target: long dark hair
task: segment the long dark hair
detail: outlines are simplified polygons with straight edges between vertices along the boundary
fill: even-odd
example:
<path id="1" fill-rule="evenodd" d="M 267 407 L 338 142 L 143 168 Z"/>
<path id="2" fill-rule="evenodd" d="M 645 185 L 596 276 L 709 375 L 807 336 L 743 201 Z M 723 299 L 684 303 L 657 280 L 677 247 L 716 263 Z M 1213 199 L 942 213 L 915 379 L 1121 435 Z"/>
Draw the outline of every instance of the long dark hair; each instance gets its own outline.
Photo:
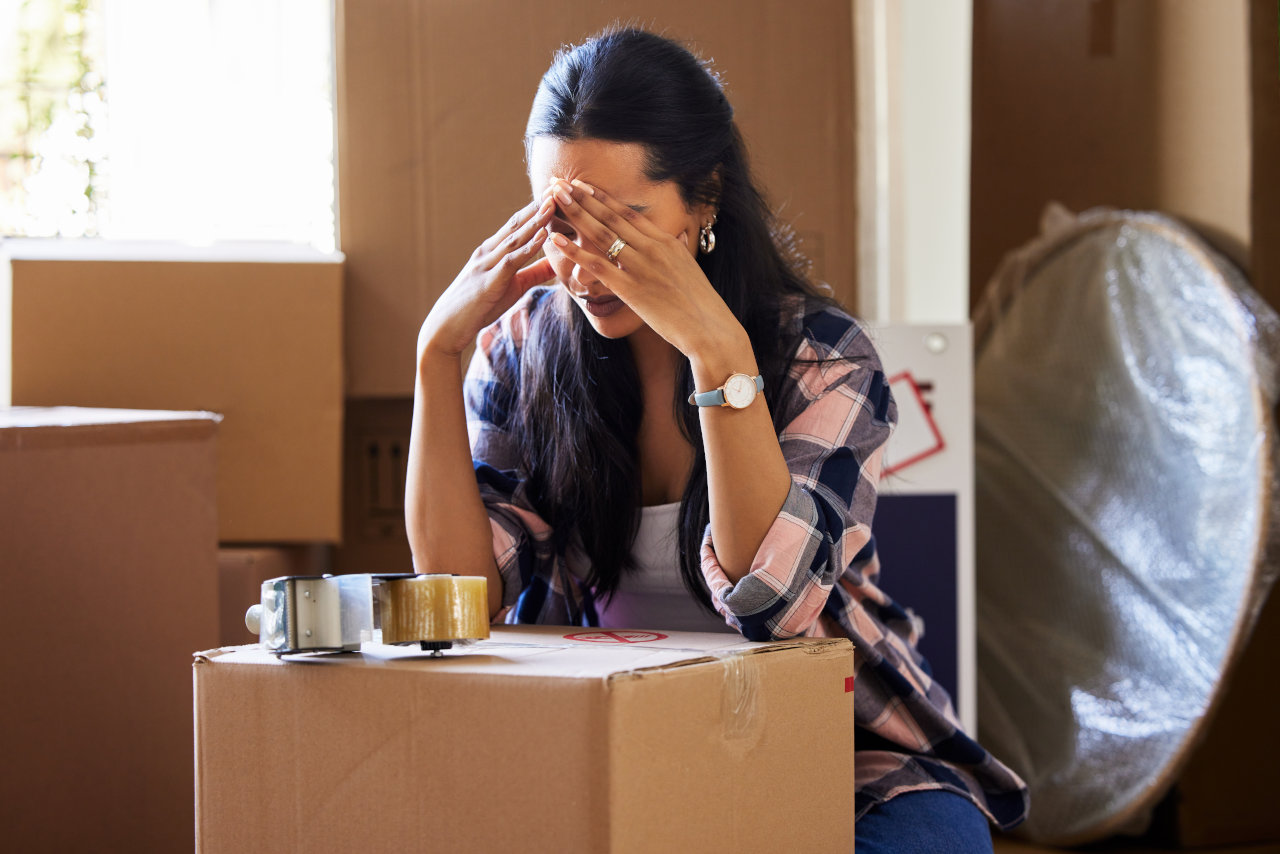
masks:
<path id="1" fill-rule="evenodd" d="M 710 202 L 717 209 L 715 252 L 697 256 L 703 272 L 748 333 L 765 381 L 765 397 L 776 420 L 781 409 L 778 397 L 795 343 L 780 335 L 780 305 L 788 295 L 813 295 L 789 231 L 779 227 L 751 177 L 744 144 L 719 80 L 706 63 L 672 40 L 634 28 L 612 28 L 578 46 L 561 49 L 540 82 L 527 125 L 526 143 L 539 136 L 642 144 L 647 153 L 646 178 L 677 183 L 686 206 Z M 552 527 L 557 554 L 576 544 L 590 560 L 589 582 L 599 594 L 612 595 L 623 573 L 634 565 L 630 555 L 642 501 L 638 460 L 638 433 L 643 407 L 634 360 L 626 340 L 610 340 L 596 333 L 562 293 L 555 293 L 533 313 L 524 352 L 538 355 L 520 360 L 518 377 L 506 377 L 518 390 L 509 428 L 519 445 L 531 502 Z M 712 605 L 698 564 L 701 540 L 709 520 L 706 466 L 697 411 L 685 401 L 694 386 L 687 361 L 676 385 L 674 414 L 697 457 L 682 497 L 678 538 L 681 573 L 686 587 L 709 610 Z"/>

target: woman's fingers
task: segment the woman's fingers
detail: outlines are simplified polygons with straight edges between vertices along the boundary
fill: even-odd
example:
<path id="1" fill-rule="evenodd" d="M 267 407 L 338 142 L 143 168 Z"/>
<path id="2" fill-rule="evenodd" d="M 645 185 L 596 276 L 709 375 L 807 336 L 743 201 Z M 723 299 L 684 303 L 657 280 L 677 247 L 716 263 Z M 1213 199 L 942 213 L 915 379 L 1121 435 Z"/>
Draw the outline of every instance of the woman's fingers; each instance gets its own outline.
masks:
<path id="1" fill-rule="evenodd" d="M 640 235 L 654 240 L 668 237 L 647 216 L 615 199 L 602 190 L 575 179 L 571 184 L 582 193 L 574 196 L 579 199 L 583 210 L 595 218 L 609 230 L 629 243 L 634 243 Z"/>
<path id="2" fill-rule="evenodd" d="M 630 245 L 644 240 L 644 235 L 609 207 L 595 200 L 590 187 L 580 182 L 573 184 L 557 179 L 553 183 L 553 197 L 557 202 L 562 215 L 571 226 L 604 253 L 613 243 L 616 238 L 621 238 Z M 627 211 L 637 217 L 643 216 L 628 207 Z"/>
<path id="3" fill-rule="evenodd" d="M 507 222 L 493 235 L 480 245 L 478 254 L 487 256 L 491 266 L 501 261 L 502 256 L 528 244 L 535 232 L 546 225 L 554 208 L 554 203 L 544 198 L 532 201 L 511 216 Z"/>
<path id="4" fill-rule="evenodd" d="M 548 200 L 541 203 L 534 211 L 533 215 L 499 243 L 499 252 L 505 255 L 512 253 L 525 253 L 521 265 L 541 247 L 555 204 Z M 498 263 L 502 263 L 505 259 L 500 258 Z"/>
<path id="5" fill-rule="evenodd" d="M 530 289 L 554 280 L 555 273 L 549 260 L 544 257 L 517 271 L 512 281 L 517 293 L 522 295 Z"/>
<path id="6" fill-rule="evenodd" d="M 532 201 L 511 215 L 509 219 L 493 234 L 479 245 L 478 249 L 483 253 L 489 253 L 499 244 L 523 225 L 538 209 L 536 202 Z"/>
<path id="7" fill-rule="evenodd" d="M 612 291 L 622 297 L 631 278 L 625 266 L 626 259 L 622 257 L 628 250 L 624 249 L 617 259 L 617 263 L 608 261 L 603 254 L 591 251 L 557 233 L 552 233 L 549 238 L 556 248 L 565 258 L 605 284 Z"/>
<path id="8" fill-rule="evenodd" d="M 512 274 L 528 263 L 540 251 L 548 233 L 545 227 L 539 227 L 530 234 L 523 229 L 510 237 L 510 248 L 504 249 L 497 258 L 493 268 Z M 507 246 L 506 241 L 502 246 Z"/>

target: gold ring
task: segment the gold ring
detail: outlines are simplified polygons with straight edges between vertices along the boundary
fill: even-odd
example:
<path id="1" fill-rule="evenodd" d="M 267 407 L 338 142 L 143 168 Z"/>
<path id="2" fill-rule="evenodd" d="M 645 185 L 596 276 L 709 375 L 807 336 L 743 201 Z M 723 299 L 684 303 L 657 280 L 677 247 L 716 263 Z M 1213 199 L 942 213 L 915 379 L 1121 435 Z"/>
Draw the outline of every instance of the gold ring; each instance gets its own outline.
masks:
<path id="1" fill-rule="evenodd" d="M 606 256 L 610 262 L 615 262 L 617 257 L 620 253 L 628 244 L 622 238 L 617 237 L 609 247 L 606 253 Z"/>

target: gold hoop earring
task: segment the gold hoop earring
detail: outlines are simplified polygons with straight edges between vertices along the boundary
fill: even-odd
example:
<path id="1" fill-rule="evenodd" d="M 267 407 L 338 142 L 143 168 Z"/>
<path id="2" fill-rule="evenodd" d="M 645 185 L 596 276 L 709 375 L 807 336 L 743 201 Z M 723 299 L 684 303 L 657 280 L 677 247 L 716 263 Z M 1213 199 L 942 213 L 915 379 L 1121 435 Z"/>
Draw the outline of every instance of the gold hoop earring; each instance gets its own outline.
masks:
<path id="1" fill-rule="evenodd" d="M 712 229 L 717 217 L 713 215 L 711 219 L 700 229 L 698 241 L 699 247 L 703 254 L 710 254 L 714 249 L 716 245 L 716 237 Z"/>

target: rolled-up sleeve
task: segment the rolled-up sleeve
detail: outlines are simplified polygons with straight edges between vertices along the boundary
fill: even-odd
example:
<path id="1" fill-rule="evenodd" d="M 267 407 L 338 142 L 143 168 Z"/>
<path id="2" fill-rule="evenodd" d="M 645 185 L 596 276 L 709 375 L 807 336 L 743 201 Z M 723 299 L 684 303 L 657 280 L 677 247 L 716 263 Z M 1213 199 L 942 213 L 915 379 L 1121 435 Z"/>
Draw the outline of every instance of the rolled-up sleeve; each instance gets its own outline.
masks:
<path id="1" fill-rule="evenodd" d="M 807 634 L 820 616 L 837 579 L 845 572 L 854 571 L 874 553 L 870 528 L 882 466 L 883 446 L 890 435 L 896 414 L 889 387 L 873 347 L 856 325 L 851 324 L 834 342 L 826 343 L 807 335 L 789 378 L 796 385 L 789 398 L 794 413 L 778 436 L 792 479 L 787 498 L 754 557 L 749 573 L 736 583 L 731 582 L 718 561 L 709 525 L 702 544 L 701 567 L 717 610 L 749 640 L 767 640 Z"/>

